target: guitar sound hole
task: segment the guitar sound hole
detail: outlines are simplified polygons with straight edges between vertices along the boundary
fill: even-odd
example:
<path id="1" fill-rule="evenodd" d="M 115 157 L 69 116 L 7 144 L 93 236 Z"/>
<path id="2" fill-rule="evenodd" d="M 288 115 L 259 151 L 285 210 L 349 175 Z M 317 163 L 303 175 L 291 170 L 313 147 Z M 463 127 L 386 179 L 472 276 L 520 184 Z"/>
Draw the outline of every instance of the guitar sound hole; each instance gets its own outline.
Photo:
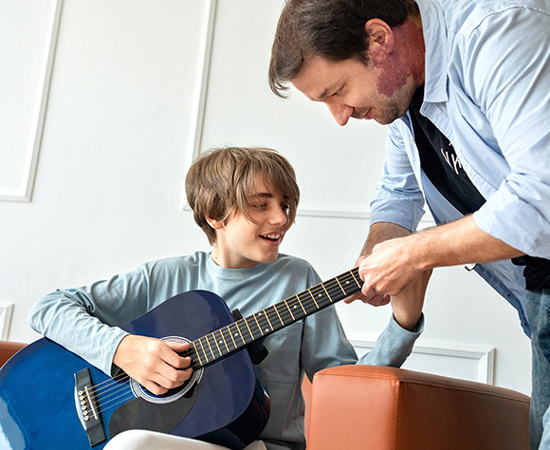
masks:
<path id="1" fill-rule="evenodd" d="M 204 370 L 202 367 L 193 371 L 191 378 L 185 382 L 182 386 L 170 390 L 164 394 L 160 395 L 153 394 L 143 386 L 134 380 L 130 378 L 130 386 L 132 391 L 136 397 L 140 397 L 151 403 L 160 404 L 170 403 L 183 397 L 191 395 L 193 386 L 199 383 L 202 377 Z M 172 342 L 185 343 L 191 343 L 188 339 L 178 336 L 169 336 L 161 338 L 161 339 Z"/>
<path id="2" fill-rule="evenodd" d="M 143 391 L 147 393 L 148 396 L 157 397 L 155 398 L 164 399 L 169 398 L 173 396 L 175 396 L 182 390 L 188 391 L 192 388 L 192 384 L 191 379 L 193 378 L 191 378 L 185 382 L 182 386 L 172 389 L 168 390 L 165 394 L 161 394 L 161 395 L 154 394 L 144 387 L 142 386 Z"/>

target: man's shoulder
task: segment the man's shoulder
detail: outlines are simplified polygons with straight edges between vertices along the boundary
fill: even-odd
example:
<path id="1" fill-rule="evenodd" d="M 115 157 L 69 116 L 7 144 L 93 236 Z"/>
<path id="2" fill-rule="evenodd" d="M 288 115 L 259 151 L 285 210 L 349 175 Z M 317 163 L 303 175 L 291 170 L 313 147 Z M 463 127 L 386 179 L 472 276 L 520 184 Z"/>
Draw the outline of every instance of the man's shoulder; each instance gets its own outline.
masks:
<path id="1" fill-rule="evenodd" d="M 451 32 L 464 35 L 468 37 L 475 32 L 485 32 L 490 33 L 494 26 L 499 28 L 508 23 L 513 29 L 514 25 L 512 16 L 518 13 L 527 10 L 534 12 L 540 12 L 547 15 L 550 11 L 549 5 L 546 0 L 488 0 L 481 2 L 474 0 L 438 0 L 445 10 L 447 26 Z M 502 20 L 503 16 L 508 16 L 510 18 Z M 537 19 L 533 15 L 533 19 L 536 23 Z"/>

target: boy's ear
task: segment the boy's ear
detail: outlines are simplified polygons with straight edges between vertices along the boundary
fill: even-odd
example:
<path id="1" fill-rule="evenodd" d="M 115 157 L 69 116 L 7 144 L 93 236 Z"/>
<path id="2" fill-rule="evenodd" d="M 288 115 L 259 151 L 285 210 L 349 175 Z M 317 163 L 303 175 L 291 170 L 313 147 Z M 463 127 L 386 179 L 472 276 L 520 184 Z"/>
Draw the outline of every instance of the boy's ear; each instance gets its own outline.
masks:
<path id="1" fill-rule="evenodd" d="M 206 220 L 212 229 L 217 230 L 223 228 L 224 224 L 224 222 L 219 220 L 210 218 L 211 217 L 206 217 Z"/>

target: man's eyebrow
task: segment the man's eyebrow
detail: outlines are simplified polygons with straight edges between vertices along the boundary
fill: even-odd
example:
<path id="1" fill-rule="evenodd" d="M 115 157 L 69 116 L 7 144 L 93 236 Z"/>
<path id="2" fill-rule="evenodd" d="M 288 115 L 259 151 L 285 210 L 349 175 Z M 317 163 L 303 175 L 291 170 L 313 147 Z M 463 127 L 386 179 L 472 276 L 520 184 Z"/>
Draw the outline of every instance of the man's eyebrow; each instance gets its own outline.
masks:
<path id="1" fill-rule="evenodd" d="M 317 102 L 321 102 L 325 99 L 328 94 L 329 90 L 329 88 L 325 88 L 323 92 L 318 96 L 313 95 L 309 95 L 308 98 L 312 101 Z"/>

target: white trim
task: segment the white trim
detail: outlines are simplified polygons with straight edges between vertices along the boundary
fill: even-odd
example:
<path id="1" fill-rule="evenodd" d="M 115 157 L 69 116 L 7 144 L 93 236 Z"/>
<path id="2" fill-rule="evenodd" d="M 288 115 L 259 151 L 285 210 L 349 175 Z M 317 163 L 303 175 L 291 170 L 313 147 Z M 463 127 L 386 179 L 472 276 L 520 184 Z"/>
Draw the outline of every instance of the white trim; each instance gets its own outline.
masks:
<path id="1" fill-rule="evenodd" d="M 478 363 L 477 381 L 489 384 L 494 384 L 494 361 L 495 350 L 493 347 L 467 344 L 455 344 L 434 342 L 427 345 L 415 345 L 412 354 L 420 354 L 437 357 L 442 356 L 446 357 L 468 359 Z M 375 343 L 374 341 L 358 339 L 349 339 L 354 347 L 363 350 L 373 350 Z"/>
<path id="2" fill-rule="evenodd" d="M 0 301 L 0 340 L 8 340 L 10 326 L 14 303 L 5 301 Z"/>
<path id="3" fill-rule="evenodd" d="M 25 165 L 23 178 L 19 189 L 8 189 L 0 190 L 0 201 L 8 201 L 27 202 L 31 201 L 34 184 L 37 163 L 41 145 L 49 94 L 51 78 L 60 24 L 63 0 L 54 0 L 54 5 L 50 19 L 49 38 L 49 45 L 43 66 L 42 79 L 42 90 L 39 103 L 37 104 L 32 123 L 34 124 L 34 140 L 28 150 L 29 152 L 25 159 Z"/>
<path id="4" fill-rule="evenodd" d="M 299 206 L 297 213 L 298 216 L 330 218 L 337 218 L 358 219 L 369 220 L 369 212 L 364 210 L 363 211 L 357 208 L 353 208 L 345 207 L 341 208 L 333 206 L 329 207 L 305 203 L 304 202 L 303 206 Z"/>
<path id="5" fill-rule="evenodd" d="M 348 206 L 340 207 L 333 205 L 328 206 L 309 203 L 304 203 L 298 208 L 297 215 L 299 216 L 327 218 L 359 219 L 368 221 L 370 219 L 370 215 L 368 211 Z M 419 221 L 419 230 L 423 228 L 431 227 L 435 225 L 434 221 L 428 213 Z"/>
<path id="6" fill-rule="evenodd" d="M 206 22 L 203 27 L 204 31 L 200 38 L 199 61 L 197 65 L 197 72 L 196 83 L 194 91 L 195 95 L 191 111 L 191 121 L 189 141 L 187 148 L 187 153 L 185 161 L 185 175 L 189 169 L 192 163 L 199 154 L 201 145 L 209 75 L 215 25 L 217 6 L 217 0 L 205 0 L 205 13 L 202 18 Z M 181 208 L 184 210 L 190 210 L 186 200 L 185 187 L 183 182 L 182 191 Z"/>

